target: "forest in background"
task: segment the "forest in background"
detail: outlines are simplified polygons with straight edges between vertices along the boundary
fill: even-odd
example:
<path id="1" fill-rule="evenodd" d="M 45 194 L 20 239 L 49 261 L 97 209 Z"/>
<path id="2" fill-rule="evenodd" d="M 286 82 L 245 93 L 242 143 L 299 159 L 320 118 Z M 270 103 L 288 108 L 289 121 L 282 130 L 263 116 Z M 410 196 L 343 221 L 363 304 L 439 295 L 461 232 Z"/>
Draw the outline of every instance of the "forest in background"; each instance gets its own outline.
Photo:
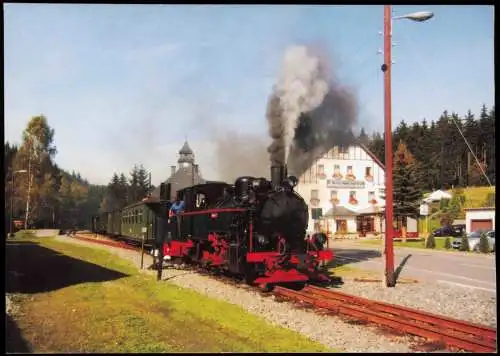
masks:
<path id="1" fill-rule="evenodd" d="M 150 183 L 149 172 L 140 164 L 134 165 L 128 177 L 123 173 L 113 172 L 109 185 L 99 185 L 91 184 L 77 172 L 67 172 L 55 163 L 55 157 L 57 152 L 54 140 L 55 131 L 49 125 L 46 117 L 42 115 L 32 118 L 22 134 L 22 143 L 18 146 L 6 142 L 4 147 L 6 230 L 9 231 L 11 205 L 15 219 L 25 219 L 28 196 L 29 202 L 28 226 L 35 228 L 90 228 L 91 217 L 101 212 L 114 210 L 138 201 L 148 195 L 155 188 Z M 444 112 L 436 122 L 424 120 L 409 125 L 403 121 L 393 131 L 393 152 L 404 150 L 406 155 L 411 158 L 411 171 L 403 181 L 407 185 L 410 180 L 419 192 L 428 192 L 439 188 L 448 189 L 452 187 L 481 186 L 489 184 L 482 172 L 482 168 L 493 186 L 496 181 L 495 141 L 495 107 L 489 109 L 483 104 L 477 118 L 469 111 L 463 118 L 455 113 Z M 369 136 L 362 128 L 358 138 L 367 147 L 384 163 L 384 135 L 376 132 Z M 470 151 L 478 158 L 479 165 Z"/>

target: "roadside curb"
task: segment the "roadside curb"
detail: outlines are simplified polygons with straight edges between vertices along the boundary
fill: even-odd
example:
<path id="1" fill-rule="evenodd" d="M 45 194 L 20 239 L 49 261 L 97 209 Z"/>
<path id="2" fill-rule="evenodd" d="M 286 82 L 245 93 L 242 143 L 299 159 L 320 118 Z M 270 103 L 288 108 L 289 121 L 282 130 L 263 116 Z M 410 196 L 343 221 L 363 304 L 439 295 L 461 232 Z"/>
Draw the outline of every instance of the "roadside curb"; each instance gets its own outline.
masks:
<path id="1" fill-rule="evenodd" d="M 458 256 L 470 256 L 484 258 L 495 259 L 495 254 L 482 254 L 471 252 L 454 251 L 438 250 L 420 248 L 404 247 L 398 246 L 394 246 L 394 249 L 403 250 L 415 251 L 419 251 L 437 254 L 446 254 Z M 362 242 L 350 241 L 348 242 L 340 242 L 339 245 L 340 247 L 349 245 L 363 248 L 368 249 L 378 250 L 382 249 L 383 245 L 369 244 L 363 244 Z M 336 249 L 330 242 L 330 248 L 334 250 Z"/>

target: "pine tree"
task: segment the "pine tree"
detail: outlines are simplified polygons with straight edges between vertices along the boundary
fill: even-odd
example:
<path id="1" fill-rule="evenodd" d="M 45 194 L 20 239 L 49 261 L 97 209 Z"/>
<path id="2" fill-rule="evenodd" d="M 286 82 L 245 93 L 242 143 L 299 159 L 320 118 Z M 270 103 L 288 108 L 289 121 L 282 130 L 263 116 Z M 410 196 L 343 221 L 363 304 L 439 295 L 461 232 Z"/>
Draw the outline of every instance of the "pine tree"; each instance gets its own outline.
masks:
<path id="1" fill-rule="evenodd" d="M 130 176 L 128 190 L 128 203 L 136 202 L 138 199 L 138 192 L 139 188 L 138 177 L 138 169 L 137 165 L 134 165 L 134 166 L 131 172 L 130 171 Z"/>
<path id="2" fill-rule="evenodd" d="M 129 198 L 128 193 L 128 185 L 127 180 L 124 174 L 122 172 L 119 178 L 119 189 L 120 195 L 118 196 L 118 200 L 120 203 L 120 207 L 124 207 L 132 202 Z"/>
<path id="3" fill-rule="evenodd" d="M 400 143 L 394 157 L 394 191 L 393 195 L 394 207 L 394 214 L 395 218 L 402 222 L 402 226 L 404 227 L 403 238 L 406 238 L 407 217 L 416 218 L 419 216 L 419 207 L 422 194 L 417 186 L 416 175 L 416 171 L 418 167 L 412 154 L 408 151 L 406 146 L 404 143 Z"/>
<path id="4" fill-rule="evenodd" d="M 143 166 L 141 163 L 138 168 L 137 174 L 138 188 L 138 199 L 141 200 L 148 195 L 150 187 L 149 186 L 149 175 L 147 171 Z"/>

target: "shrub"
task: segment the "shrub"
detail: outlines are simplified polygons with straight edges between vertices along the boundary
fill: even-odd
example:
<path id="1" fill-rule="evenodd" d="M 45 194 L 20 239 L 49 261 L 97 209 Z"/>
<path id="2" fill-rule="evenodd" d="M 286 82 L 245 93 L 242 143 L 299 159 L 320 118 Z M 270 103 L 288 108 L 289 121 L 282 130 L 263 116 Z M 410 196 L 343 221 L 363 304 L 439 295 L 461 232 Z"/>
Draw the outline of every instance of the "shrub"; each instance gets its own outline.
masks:
<path id="1" fill-rule="evenodd" d="M 495 192 L 491 192 L 489 193 L 488 193 L 486 198 L 482 205 L 483 206 L 485 206 L 490 207 L 495 206 Z"/>
<path id="2" fill-rule="evenodd" d="M 461 239 L 461 244 L 459 250 L 462 251 L 469 251 L 470 249 L 470 248 L 467 236 L 465 232 L 464 232 Z"/>
<path id="3" fill-rule="evenodd" d="M 426 245 L 425 248 L 434 249 L 436 247 L 436 243 L 435 238 L 432 234 L 429 234 L 426 241 Z"/>
<path id="4" fill-rule="evenodd" d="M 438 209 L 442 210 L 445 210 L 448 206 L 450 202 L 450 199 L 441 199 L 440 202 L 440 208 Z"/>
<path id="5" fill-rule="evenodd" d="M 447 249 L 447 250 L 452 248 L 451 239 L 450 237 L 446 237 L 446 238 L 444 242 L 444 248 Z"/>
<path id="6" fill-rule="evenodd" d="M 484 253 L 489 253 L 490 251 L 489 241 L 485 232 L 480 235 L 480 240 L 478 244 L 478 248 L 479 252 Z"/>

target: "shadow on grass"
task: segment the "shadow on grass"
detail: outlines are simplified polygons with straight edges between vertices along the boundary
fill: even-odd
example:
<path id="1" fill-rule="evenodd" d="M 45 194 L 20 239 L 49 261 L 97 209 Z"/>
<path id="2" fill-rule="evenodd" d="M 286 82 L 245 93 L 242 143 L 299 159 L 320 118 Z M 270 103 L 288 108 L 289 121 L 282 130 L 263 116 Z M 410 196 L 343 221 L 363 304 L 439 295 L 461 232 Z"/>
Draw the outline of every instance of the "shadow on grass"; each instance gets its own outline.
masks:
<path id="1" fill-rule="evenodd" d="M 6 293 L 22 293 L 29 294 L 53 291 L 62 288 L 82 283 L 93 282 L 101 282 L 115 280 L 128 276 L 126 274 L 105 268 L 98 265 L 70 257 L 53 250 L 41 246 L 35 243 L 27 241 L 6 241 Z"/>
<path id="2" fill-rule="evenodd" d="M 5 348 L 6 353 L 31 353 L 32 351 L 27 341 L 23 337 L 21 331 L 18 327 L 16 322 L 11 316 L 6 313 L 5 315 L 6 319 L 5 323 L 6 331 L 5 329 L 6 345 L 6 350 Z"/>

